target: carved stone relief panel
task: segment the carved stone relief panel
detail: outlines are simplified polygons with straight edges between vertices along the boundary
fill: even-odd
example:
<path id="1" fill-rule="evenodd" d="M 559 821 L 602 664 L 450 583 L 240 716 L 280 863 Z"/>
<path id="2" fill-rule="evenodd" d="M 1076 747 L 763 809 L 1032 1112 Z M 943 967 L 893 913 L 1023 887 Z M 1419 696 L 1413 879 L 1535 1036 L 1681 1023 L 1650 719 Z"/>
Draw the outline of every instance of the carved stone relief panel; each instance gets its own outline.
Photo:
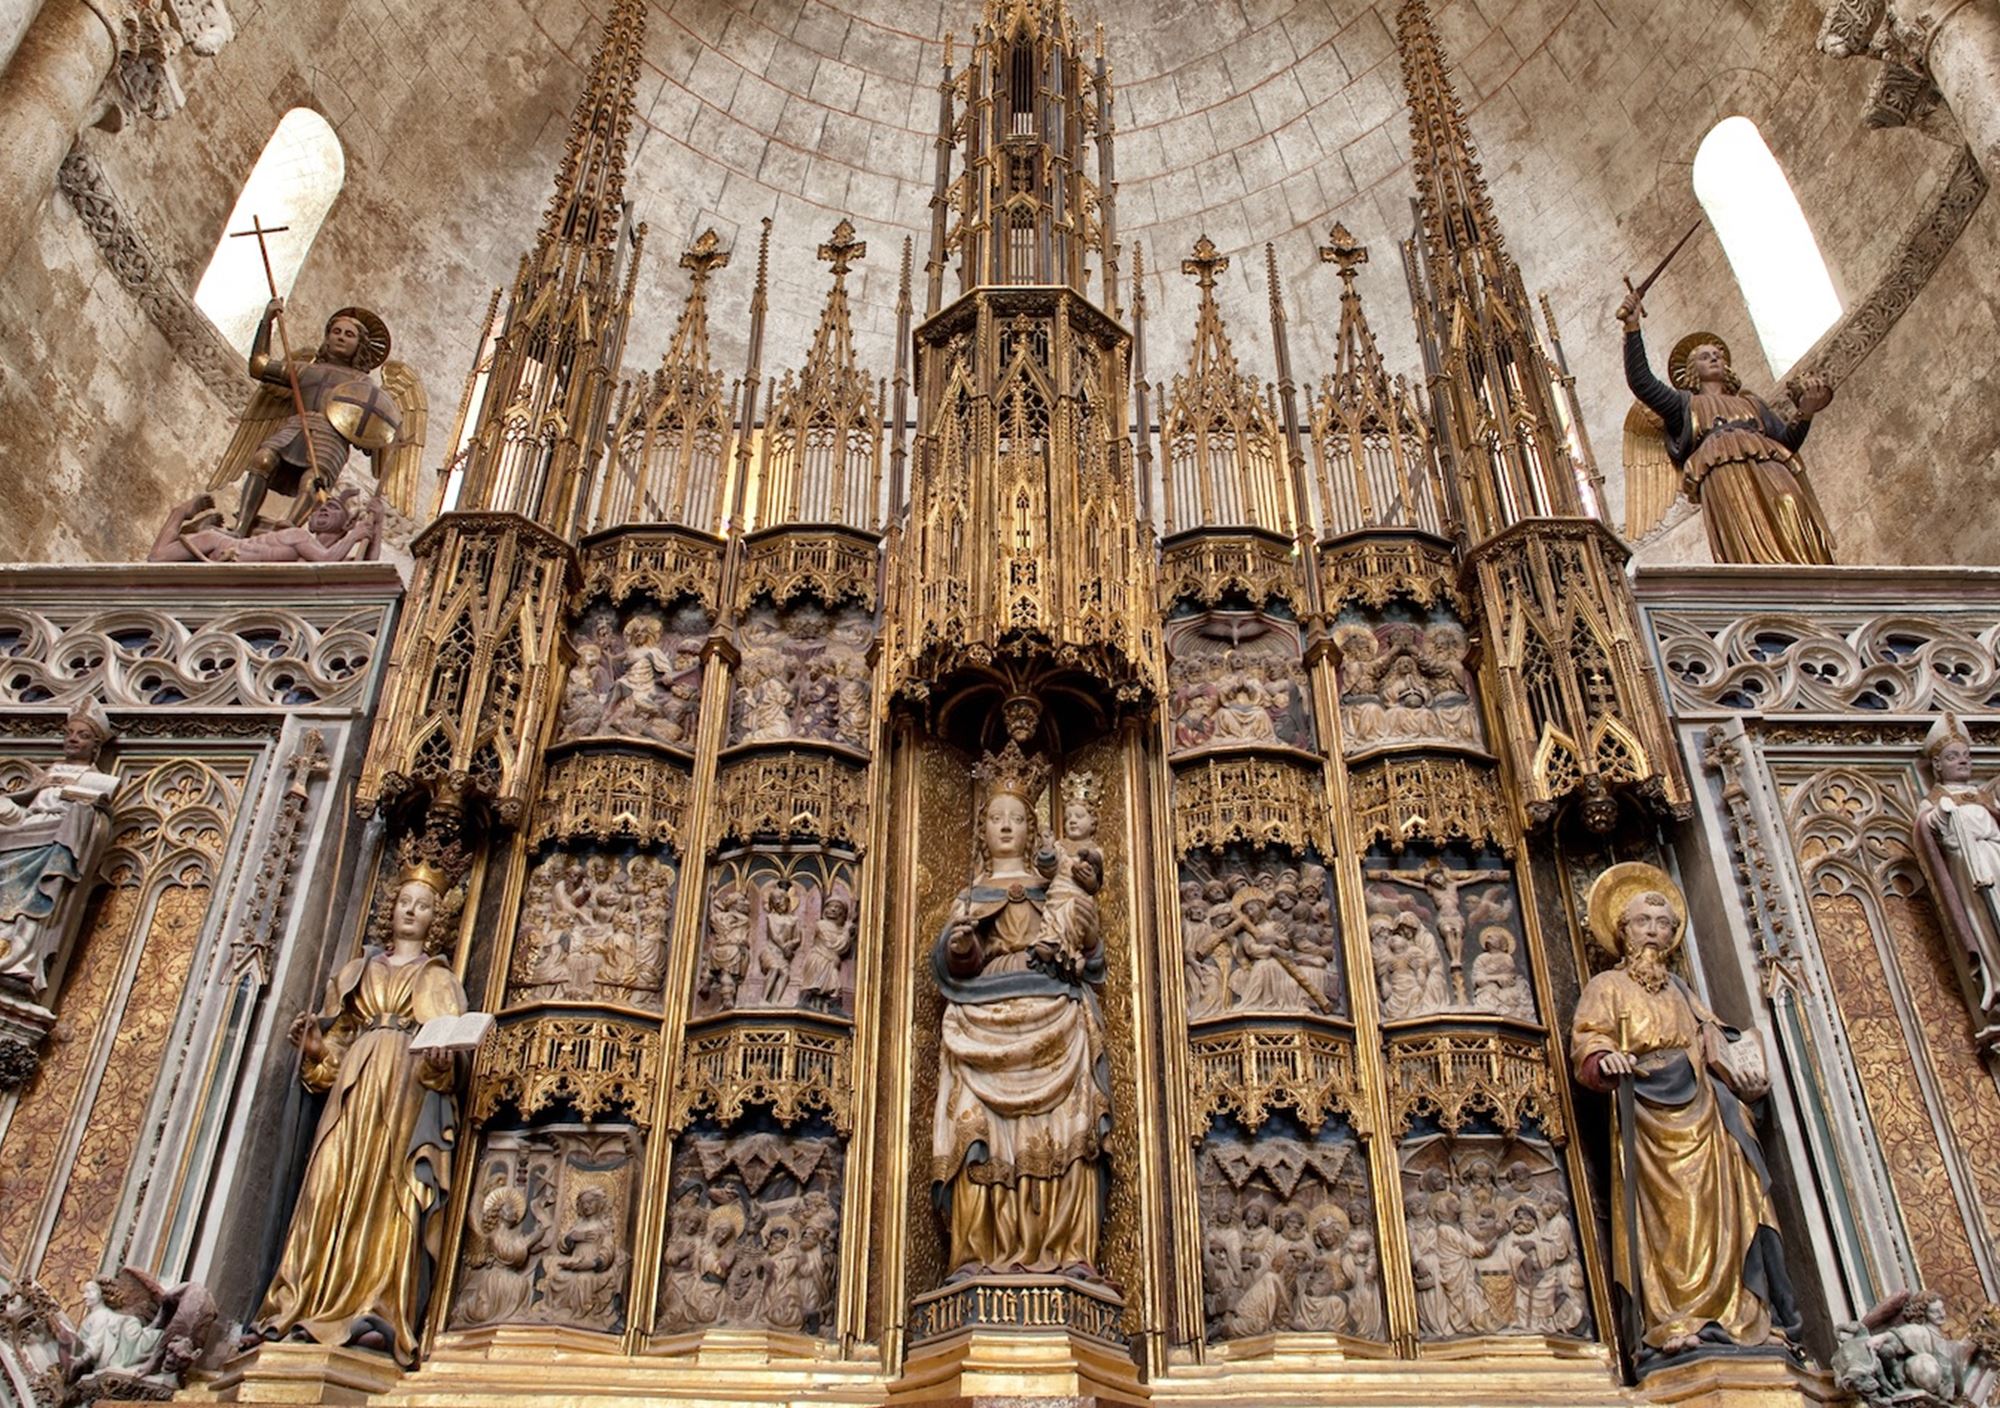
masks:
<path id="1" fill-rule="evenodd" d="M 1219 853 L 1194 852 L 1183 859 L 1179 873 L 1184 971 L 1189 1022 L 1258 1013 L 1344 1015 L 1348 1012 L 1335 901 L 1329 874 L 1312 851 L 1298 857 L 1280 846 L 1259 851 L 1236 846 Z"/>
<path id="2" fill-rule="evenodd" d="M 551 849 L 528 870 L 509 974 L 507 1000 L 510 1005 L 546 1001 L 600 1001 L 659 1010 L 667 963 L 667 944 L 679 868 L 666 852 Z"/>
<path id="3" fill-rule="evenodd" d="M 1166 634 L 1173 752 L 1177 754 L 1206 748 L 1252 744 L 1283 745 L 1311 751 L 1316 747 L 1297 622 L 1268 612 L 1216 610 L 1181 615 L 1168 624 Z"/>
<path id="4" fill-rule="evenodd" d="M 654 1328 L 656 1333 L 674 1333 L 720 1326 L 750 1327 L 828 1337 L 833 1333 L 840 1232 L 842 1141 L 826 1133 L 755 1130 L 724 1134 L 711 1129 L 684 1134 L 674 1147 L 665 1248 Z"/>
<path id="5" fill-rule="evenodd" d="M 626 1325 L 632 1212 L 642 1160 L 640 1133 L 630 1126 L 559 1125 L 486 1132 L 469 1204 L 449 1328 L 464 1329 L 503 1324 L 549 1324 L 619 1334 Z"/>
<path id="6" fill-rule="evenodd" d="M 1512 868 L 1492 852 L 1447 848 L 1408 848 L 1398 856 L 1377 849 L 1364 865 L 1370 946 L 1382 1021 L 1389 1022 L 1447 1013 L 1490 1015 L 1535 1022 L 1536 1009 Z"/>
<path id="7" fill-rule="evenodd" d="M 618 608 L 602 602 L 583 613 L 569 629 L 569 642 L 576 655 L 564 688 L 555 742 L 597 737 L 637 739 L 688 749 L 693 748 L 704 668 L 701 653 L 711 625 L 709 614 L 698 602 L 686 599 L 670 608 L 636 596 Z"/>
<path id="8" fill-rule="evenodd" d="M 872 742 L 871 670 L 866 657 L 874 632 L 872 614 L 855 602 L 835 609 L 803 597 L 780 608 L 766 603 L 753 607 L 743 619 L 738 637 L 742 655 L 732 702 L 730 743 L 760 743 L 802 739 L 823 739 L 866 750 Z"/>
<path id="9" fill-rule="evenodd" d="M 1525 1132 L 1514 1139 L 1498 1133 L 1449 1135 L 1428 1128 L 1403 1140 L 1398 1152 L 1420 1333 L 1426 1340 L 1513 1333 L 1588 1338 L 1594 1333 L 1590 1297 L 1567 1181 L 1555 1149 Z"/>
<path id="10" fill-rule="evenodd" d="M 1350 756 L 1386 748 L 1437 745 L 1484 748 L 1485 737 L 1468 661 L 1469 645 L 1466 630 L 1453 616 L 1441 610 L 1424 613 L 1399 602 L 1378 613 L 1365 614 L 1350 606 L 1337 620 L 1332 637 L 1339 654 L 1340 711 L 1344 750 Z"/>
<path id="11" fill-rule="evenodd" d="M 801 1009 L 843 1015 L 852 1013 L 854 947 L 858 918 L 853 861 L 823 852 L 761 849 L 723 856 L 712 868 L 694 1014 L 698 1017 L 745 1009 Z"/>
<path id="12" fill-rule="evenodd" d="M 1252 1137 L 1230 1122 L 1215 1123 L 1199 1155 L 1204 1315 L 1210 1340 L 1236 1339 L 1275 1332 L 1339 1333 L 1377 1341 L 1386 1337 L 1378 1247 L 1365 1148 L 1343 1122 L 1331 1120 L 1316 1138 L 1280 1118 Z"/>

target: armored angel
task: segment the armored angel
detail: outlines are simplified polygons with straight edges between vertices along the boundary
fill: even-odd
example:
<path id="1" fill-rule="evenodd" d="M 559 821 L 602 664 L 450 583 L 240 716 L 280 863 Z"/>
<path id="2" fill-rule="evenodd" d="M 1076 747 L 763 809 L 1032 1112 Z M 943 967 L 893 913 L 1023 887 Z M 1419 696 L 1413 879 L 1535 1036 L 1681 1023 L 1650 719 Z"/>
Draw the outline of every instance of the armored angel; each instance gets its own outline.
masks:
<path id="1" fill-rule="evenodd" d="M 384 320 L 364 307 L 344 307 L 327 319 L 318 349 L 308 358 L 274 356 L 271 345 L 274 324 L 283 313 L 283 299 L 272 299 L 259 325 L 248 361 L 248 374 L 261 385 L 244 412 L 217 481 L 243 474 L 244 482 L 233 530 L 239 538 L 253 533 L 265 496 L 272 490 L 296 497 L 293 520 L 301 518 L 315 499 L 332 491 L 353 447 L 373 458 L 378 481 L 392 477 L 382 457 L 401 442 L 404 416 L 397 397 L 371 375 L 387 361 L 392 340 Z"/>
<path id="2" fill-rule="evenodd" d="M 1644 309 L 1636 291 L 1621 302 L 1616 315 L 1625 329 L 1624 358 L 1627 381 L 1633 393 L 1663 424 L 1666 452 L 1687 496 L 1701 507 L 1711 554 L 1718 563 L 1777 564 L 1824 564 L 1833 562 L 1831 537 L 1819 505 L 1795 460 L 1815 414 L 1830 403 L 1832 393 L 1823 377 L 1800 377 L 1792 387 L 1798 418 L 1785 421 L 1762 399 L 1743 391 L 1726 343 L 1709 333 L 1697 333 L 1681 340 L 1669 360 L 1670 385 L 1659 380 L 1650 368 L 1640 327 Z"/>

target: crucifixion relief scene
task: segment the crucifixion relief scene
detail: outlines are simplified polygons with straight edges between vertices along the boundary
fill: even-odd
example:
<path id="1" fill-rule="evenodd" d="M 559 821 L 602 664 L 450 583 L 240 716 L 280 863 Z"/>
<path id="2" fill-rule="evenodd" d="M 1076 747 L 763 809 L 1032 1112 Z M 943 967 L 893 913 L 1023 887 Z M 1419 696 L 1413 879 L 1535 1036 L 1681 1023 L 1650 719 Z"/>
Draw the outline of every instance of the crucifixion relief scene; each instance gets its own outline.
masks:
<path id="1" fill-rule="evenodd" d="M 1042 0 L 0 0 L 0 815 L 0 1408 L 165 1402 L 413 1408 L 2000 1408 L 2000 512 L 2000 1 Z"/>

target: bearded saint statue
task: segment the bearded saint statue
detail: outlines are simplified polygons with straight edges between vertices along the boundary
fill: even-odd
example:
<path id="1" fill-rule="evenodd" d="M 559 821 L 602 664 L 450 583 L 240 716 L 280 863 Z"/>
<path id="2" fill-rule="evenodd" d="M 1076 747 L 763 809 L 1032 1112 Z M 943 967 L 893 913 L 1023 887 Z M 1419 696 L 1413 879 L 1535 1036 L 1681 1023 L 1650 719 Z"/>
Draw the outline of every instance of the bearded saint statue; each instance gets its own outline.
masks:
<path id="1" fill-rule="evenodd" d="M 1638 1361 L 1711 1346 L 1723 1349 L 1785 1344 L 1800 1328 L 1770 1196 L 1769 1175 L 1743 1098 L 1759 1098 L 1768 1088 L 1759 1045 L 1726 1028 L 1666 964 L 1686 929 L 1685 901 L 1665 872 L 1629 861 L 1607 869 L 1590 890 L 1587 914 L 1592 933 L 1621 960 L 1585 985 L 1573 1019 L 1572 1054 L 1577 1080 L 1590 1090 L 1615 1093 L 1612 1222 L 1615 1278 L 1626 1296 Z"/>

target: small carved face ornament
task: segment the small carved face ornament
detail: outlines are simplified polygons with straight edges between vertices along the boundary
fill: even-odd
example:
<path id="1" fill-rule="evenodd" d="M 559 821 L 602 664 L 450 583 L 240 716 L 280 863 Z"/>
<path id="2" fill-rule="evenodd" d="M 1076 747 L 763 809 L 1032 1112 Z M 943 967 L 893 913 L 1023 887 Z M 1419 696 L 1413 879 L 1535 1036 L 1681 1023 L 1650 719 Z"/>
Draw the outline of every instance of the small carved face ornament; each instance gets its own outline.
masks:
<path id="1" fill-rule="evenodd" d="M 338 362 L 352 364 L 359 349 L 365 332 L 359 323 L 349 318 L 335 318 L 326 327 L 324 337 L 326 350 Z"/>
<path id="2" fill-rule="evenodd" d="M 1665 897 L 1655 894 L 1637 896 L 1626 908 L 1619 925 L 1623 951 L 1629 956 L 1641 950 L 1652 950 L 1656 957 L 1671 946 L 1677 926 L 1673 910 Z"/>
<path id="3" fill-rule="evenodd" d="M 1018 797 L 1003 792 L 992 798 L 987 805 L 984 818 L 984 840 L 990 857 L 994 859 L 1017 859 L 1022 855 L 1028 821 L 1026 804 Z"/>
<path id="4" fill-rule="evenodd" d="M 392 914 L 392 936 L 398 939 L 411 939 L 421 942 L 428 934 L 436 913 L 437 893 L 429 884 L 419 880 L 410 880 L 397 891 Z"/>

